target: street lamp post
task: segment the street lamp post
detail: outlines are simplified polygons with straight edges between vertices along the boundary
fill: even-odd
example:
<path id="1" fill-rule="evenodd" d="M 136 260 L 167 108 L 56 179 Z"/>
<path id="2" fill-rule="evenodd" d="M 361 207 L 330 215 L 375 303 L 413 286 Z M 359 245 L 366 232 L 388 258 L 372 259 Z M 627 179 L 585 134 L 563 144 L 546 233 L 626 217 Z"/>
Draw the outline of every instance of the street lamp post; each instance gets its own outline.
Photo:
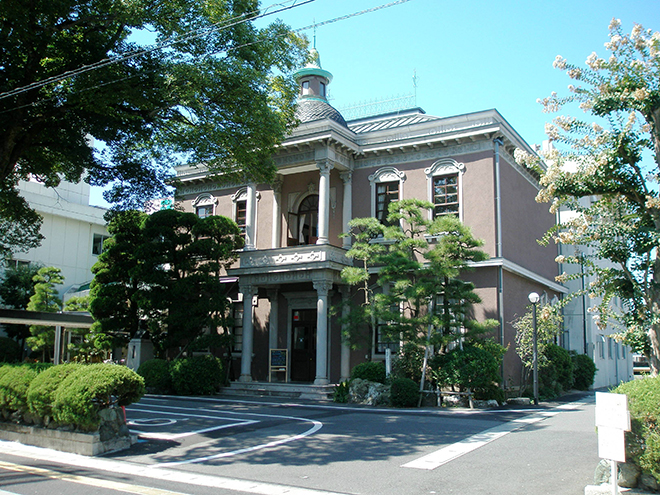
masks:
<path id="1" fill-rule="evenodd" d="M 531 292 L 528 297 L 529 300 L 533 307 L 533 382 L 534 404 L 539 405 L 538 388 L 538 367 L 537 324 L 537 308 L 536 306 L 540 299 L 539 293 Z"/>

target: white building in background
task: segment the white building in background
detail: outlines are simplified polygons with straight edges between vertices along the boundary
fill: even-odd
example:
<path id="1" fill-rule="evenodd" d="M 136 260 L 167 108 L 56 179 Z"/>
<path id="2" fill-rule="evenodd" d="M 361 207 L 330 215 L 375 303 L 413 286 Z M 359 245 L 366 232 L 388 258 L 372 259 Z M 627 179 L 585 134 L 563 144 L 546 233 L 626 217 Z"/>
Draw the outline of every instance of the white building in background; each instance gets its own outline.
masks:
<path id="1" fill-rule="evenodd" d="M 564 282 L 571 294 L 586 291 L 582 295 L 573 297 L 566 305 L 564 309 L 564 331 L 563 346 L 569 350 L 573 350 L 580 354 L 587 354 L 594 360 L 597 370 L 593 388 L 599 388 L 612 386 L 633 379 L 633 357 L 630 347 L 617 342 L 612 336 L 620 330 L 610 323 L 604 328 L 599 328 L 594 319 L 595 313 L 591 312 L 602 302 L 601 298 L 591 298 L 588 294 L 589 285 L 595 278 L 585 273 L 582 265 L 572 264 L 560 264 L 561 269 L 568 274 L 574 274 L 578 275 L 576 279 Z M 568 256 L 578 256 L 583 255 L 588 258 L 593 254 L 593 248 L 582 246 L 560 245 L 561 255 Z M 576 214 L 570 211 L 560 211 L 560 222 L 564 222 Z M 585 206 L 594 200 L 593 196 L 580 199 Z M 621 308 L 618 299 L 611 302 Z"/>
<path id="2" fill-rule="evenodd" d="M 41 233 L 44 237 L 40 247 L 24 252 L 15 253 L 11 262 L 17 264 L 37 263 L 46 266 L 59 267 L 65 279 L 64 284 L 58 289 L 61 297 L 79 291 L 86 292 L 93 277 L 91 270 L 102 250 L 103 241 L 109 236 L 104 218 L 106 209 L 89 205 L 90 193 L 90 186 L 83 182 L 78 183 L 62 182 L 55 188 L 49 188 L 36 181 L 19 181 L 20 193 L 43 218 Z"/>

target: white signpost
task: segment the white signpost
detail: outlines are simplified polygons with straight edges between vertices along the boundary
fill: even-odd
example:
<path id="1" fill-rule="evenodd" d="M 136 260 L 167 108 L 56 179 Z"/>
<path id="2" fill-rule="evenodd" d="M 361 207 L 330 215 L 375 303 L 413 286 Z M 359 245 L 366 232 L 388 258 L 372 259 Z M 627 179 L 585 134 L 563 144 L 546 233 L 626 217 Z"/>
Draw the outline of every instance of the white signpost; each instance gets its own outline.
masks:
<path id="1" fill-rule="evenodd" d="M 600 458 L 611 460 L 611 471 L 612 493 L 618 494 L 618 475 L 617 462 L 626 462 L 625 449 L 625 431 L 630 431 L 630 417 L 628 406 L 627 396 L 623 394 L 606 393 L 596 392 L 596 426 L 598 430 L 598 449 Z"/>

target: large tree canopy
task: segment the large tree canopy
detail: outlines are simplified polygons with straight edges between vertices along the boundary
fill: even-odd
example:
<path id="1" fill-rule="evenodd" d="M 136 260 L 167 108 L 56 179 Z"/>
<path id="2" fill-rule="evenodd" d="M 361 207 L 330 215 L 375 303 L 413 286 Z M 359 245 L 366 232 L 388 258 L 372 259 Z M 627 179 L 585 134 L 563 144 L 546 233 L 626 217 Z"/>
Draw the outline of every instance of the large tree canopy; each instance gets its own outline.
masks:
<path id="1" fill-rule="evenodd" d="M 61 180 L 78 181 L 83 177 L 92 185 L 112 185 L 105 198 L 123 209 L 142 206 L 144 200 L 163 193 L 172 166 L 180 163 L 203 164 L 227 180 L 269 180 L 274 169 L 269 156 L 294 120 L 295 85 L 290 75 L 306 57 L 305 41 L 278 21 L 260 30 L 251 22 L 260 15 L 258 0 L 212 0 L 198 3 L 185 0 L 2 0 L 0 14 L 0 232 L 23 232 L 13 242 L 3 234 L 2 244 L 5 248 L 15 241 L 30 247 L 38 242 L 38 219 L 17 196 L 17 181 L 33 176 L 53 187 Z M 149 33 L 155 43 L 147 47 L 138 43 L 136 33 Z"/>
<path id="2" fill-rule="evenodd" d="M 552 211 L 563 207 L 576 213 L 552 235 L 556 241 L 577 246 L 577 256 L 563 257 L 562 262 L 581 264 L 596 277 L 589 290 L 591 297 L 601 297 L 603 302 L 595 315 L 597 324 L 604 328 L 613 317 L 621 320 L 625 325 L 624 342 L 648 354 L 654 375 L 660 371 L 660 198 L 658 191 L 660 172 L 660 34 L 636 24 L 630 34 L 624 34 L 617 18 L 610 25 L 610 39 L 604 46 L 611 53 L 602 59 L 594 52 L 586 59 L 586 68 L 570 64 L 559 55 L 554 62 L 555 67 L 566 72 L 577 84 L 569 86 L 570 95 L 564 97 L 554 94 L 541 101 L 547 112 L 558 112 L 567 105 L 578 104 L 594 121 L 565 116 L 556 117 L 547 127 L 548 137 L 558 145 L 545 157 L 550 165 L 540 182 L 543 186 L 537 200 L 553 202 Z M 614 297 L 620 297 L 626 306 L 623 314 L 614 313 L 609 304 Z M 520 160 L 529 162 L 531 157 L 518 154 Z"/>

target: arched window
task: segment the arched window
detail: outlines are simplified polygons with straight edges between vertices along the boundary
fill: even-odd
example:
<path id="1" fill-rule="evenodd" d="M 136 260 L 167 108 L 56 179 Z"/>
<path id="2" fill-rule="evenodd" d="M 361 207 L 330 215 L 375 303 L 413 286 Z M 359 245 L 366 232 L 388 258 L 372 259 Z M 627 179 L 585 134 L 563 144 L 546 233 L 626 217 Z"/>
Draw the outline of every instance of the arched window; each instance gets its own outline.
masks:
<path id="1" fill-rule="evenodd" d="M 395 201 L 402 199 L 402 185 L 406 178 L 405 174 L 394 167 L 381 167 L 373 174 L 368 177 L 371 188 L 371 208 L 372 216 L 376 218 L 385 225 L 388 225 L 387 219 L 389 204 Z"/>
<path id="2" fill-rule="evenodd" d="M 210 216 L 215 214 L 215 207 L 217 203 L 216 198 L 212 195 L 208 193 L 200 194 L 192 203 L 192 205 L 195 209 L 195 213 L 201 218 L 206 218 Z"/>
<path id="3" fill-rule="evenodd" d="M 303 199 L 298 209 L 298 244 L 316 244 L 318 237 L 318 217 L 319 195 L 315 194 L 312 194 Z"/>
<path id="4" fill-rule="evenodd" d="M 462 177 L 465 170 L 465 165 L 452 159 L 441 159 L 425 170 L 428 186 L 428 198 L 434 205 L 431 215 L 434 218 L 444 215 L 455 215 L 462 219 Z"/>

